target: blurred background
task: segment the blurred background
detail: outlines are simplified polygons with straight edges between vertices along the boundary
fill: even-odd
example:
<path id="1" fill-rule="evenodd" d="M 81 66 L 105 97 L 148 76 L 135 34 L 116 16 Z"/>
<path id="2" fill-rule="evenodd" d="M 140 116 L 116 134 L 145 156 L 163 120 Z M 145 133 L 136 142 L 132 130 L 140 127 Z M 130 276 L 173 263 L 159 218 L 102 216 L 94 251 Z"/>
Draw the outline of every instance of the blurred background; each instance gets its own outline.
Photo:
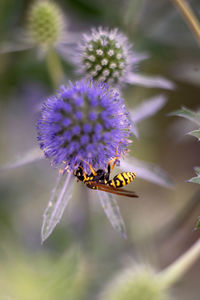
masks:
<path id="1" fill-rule="evenodd" d="M 137 71 L 152 76 L 158 75 L 168 78 L 176 84 L 176 89 L 172 91 L 134 86 L 127 86 L 123 92 L 128 108 L 132 109 L 145 99 L 161 93 L 167 96 L 167 104 L 155 115 L 138 124 L 139 138 L 132 143 L 130 155 L 142 160 L 154 163 L 159 166 L 171 176 L 175 187 L 169 189 L 138 178 L 129 187 L 140 195 L 138 199 L 116 197 L 127 228 L 127 240 L 123 239 L 110 225 L 96 197 L 80 183 L 75 184 L 73 197 L 62 219 L 50 237 L 41 246 L 40 239 L 40 231 L 43 213 L 56 180 L 57 170 L 51 168 L 49 161 L 44 160 L 0 172 L 0 299 L 73 299 L 96 299 L 109 281 L 125 267 L 132 263 L 148 263 L 159 272 L 171 263 L 192 245 L 199 236 L 199 231 L 194 230 L 197 218 L 200 214 L 200 187 L 186 181 L 195 175 L 193 168 L 200 165 L 200 145 L 195 138 L 185 134 L 196 128 L 194 124 L 181 118 L 168 116 L 169 113 L 184 106 L 197 111 L 200 106 L 199 96 L 200 92 L 200 56 L 199 47 L 192 33 L 171 1 L 123 0 L 59 0 L 58 3 L 67 17 L 68 31 L 78 34 L 100 25 L 111 28 L 117 27 L 129 37 L 135 51 L 148 53 L 150 58 L 141 62 Z M 35 125 L 40 105 L 43 99 L 54 91 L 45 62 L 37 54 L 34 48 L 22 51 L 15 51 L 11 49 L 0 54 L 0 166 L 24 156 L 27 151 L 37 146 Z M 32 1 L 16 1 L 0 0 L 0 45 L 19 43 L 20 35 L 26 24 L 27 12 Z M 185 299 L 199 300 L 199 291 L 200 262 L 198 262 L 172 290 L 173 299 Z M 61 60 L 67 78 L 73 81 L 76 77 L 72 63 Z M 200 4 L 198 0 L 189 1 L 197 16 L 200 17 Z"/>

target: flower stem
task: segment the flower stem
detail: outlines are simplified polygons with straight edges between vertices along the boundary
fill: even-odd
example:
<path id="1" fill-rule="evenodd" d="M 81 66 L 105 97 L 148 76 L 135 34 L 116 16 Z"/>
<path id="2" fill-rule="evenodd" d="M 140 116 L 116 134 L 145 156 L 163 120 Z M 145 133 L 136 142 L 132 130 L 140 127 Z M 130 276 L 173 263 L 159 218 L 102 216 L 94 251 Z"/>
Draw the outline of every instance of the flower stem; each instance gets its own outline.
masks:
<path id="1" fill-rule="evenodd" d="M 195 36 L 198 43 L 200 44 L 200 24 L 198 20 L 194 14 L 189 4 L 184 0 L 172 0 L 177 7 L 180 11 L 185 19 L 185 21 L 186 21 L 193 32 Z"/>
<path id="2" fill-rule="evenodd" d="M 165 287 L 169 287 L 181 278 L 190 268 L 193 264 L 200 256 L 200 239 L 198 239 L 194 245 L 174 262 L 163 271 L 160 273 L 161 279 L 162 280 Z"/>
<path id="3" fill-rule="evenodd" d="M 59 88 L 58 87 L 62 81 L 64 77 L 64 74 L 62 66 L 59 58 L 57 54 L 54 50 L 49 50 L 46 56 L 46 61 L 49 74 L 51 78 L 53 84 L 55 88 Z"/>

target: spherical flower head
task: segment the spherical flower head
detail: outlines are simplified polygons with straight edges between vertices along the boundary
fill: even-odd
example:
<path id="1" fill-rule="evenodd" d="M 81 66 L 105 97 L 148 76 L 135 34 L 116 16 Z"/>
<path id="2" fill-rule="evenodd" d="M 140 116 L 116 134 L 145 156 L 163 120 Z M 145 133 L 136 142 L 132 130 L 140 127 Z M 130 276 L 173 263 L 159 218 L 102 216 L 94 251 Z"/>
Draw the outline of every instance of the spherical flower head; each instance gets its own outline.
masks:
<path id="1" fill-rule="evenodd" d="M 110 89 L 108 85 L 91 81 L 80 81 L 73 84 L 71 83 L 68 87 L 62 86 L 58 94 L 47 99 L 43 104 L 41 114 L 37 124 L 38 138 L 41 147 L 44 151 L 46 157 L 50 158 L 53 163 L 59 165 L 63 163 L 71 170 L 76 169 L 81 162 L 84 168 L 88 173 L 88 162 L 96 169 L 104 169 L 108 161 L 116 156 L 116 148 L 119 156 L 124 154 L 129 141 L 128 138 L 130 135 L 130 125 L 125 106 L 117 91 Z"/>
<path id="2" fill-rule="evenodd" d="M 164 300 L 168 299 L 168 292 L 164 286 L 160 278 L 150 267 L 144 266 L 134 266 L 134 269 L 130 268 L 123 271 L 108 285 L 103 294 L 103 297 L 100 297 L 100 299 L 109 300 L 131 300 L 129 299 L 136 300 Z"/>
<path id="3" fill-rule="evenodd" d="M 109 84 L 117 84 L 123 81 L 125 75 L 131 68 L 131 58 L 133 54 L 131 50 L 131 46 L 128 41 L 126 37 L 116 29 L 108 31 L 101 28 L 93 29 L 90 34 L 84 35 L 82 42 L 79 46 L 79 60 L 82 67 L 81 71 L 83 72 L 85 76 L 101 82 L 105 82 Z"/>
<path id="4" fill-rule="evenodd" d="M 28 16 L 28 29 L 30 37 L 34 43 L 40 46 L 45 47 L 51 47 L 57 44 L 61 39 L 63 34 L 64 28 L 64 18 L 60 9 L 56 3 L 46 0 L 41 1 L 37 0 L 31 7 Z"/>

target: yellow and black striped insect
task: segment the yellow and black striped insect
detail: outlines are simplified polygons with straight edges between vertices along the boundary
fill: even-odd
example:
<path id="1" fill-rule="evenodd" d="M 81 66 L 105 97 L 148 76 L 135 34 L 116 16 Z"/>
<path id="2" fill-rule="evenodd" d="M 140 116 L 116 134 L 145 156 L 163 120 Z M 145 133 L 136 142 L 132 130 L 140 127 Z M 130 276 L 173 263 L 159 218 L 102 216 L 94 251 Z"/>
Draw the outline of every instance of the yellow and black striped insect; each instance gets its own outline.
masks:
<path id="1" fill-rule="evenodd" d="M 116 175 L 113 179 L 109 179 L 111 170 L 113 169 L 119 157 L 115 157 L 112 161 L 108 162 L 107 169 L 107 171 L 100 169 L 96 171 L 94 170 L 90 164 L 88 164 L 92 174 L 88 174 L 83 171 L 83 168 L 81 164 L 79 166 L 75 172 L 74 171 L 74 176 L 76 176 L 78 180 L 82 181 L 88 188 L 92 189 L 99 190 L 123 196 L 132 197 L 138 197 L 138 196 L 135 192 L 123 189 L 119 189 L 122 187 L 128 184 L 133 181 L 136 175 L 135 173 L 131 172 L 123 172 Z M 111 163 L 114 161 L 114 162 L 111 168 Z"/>

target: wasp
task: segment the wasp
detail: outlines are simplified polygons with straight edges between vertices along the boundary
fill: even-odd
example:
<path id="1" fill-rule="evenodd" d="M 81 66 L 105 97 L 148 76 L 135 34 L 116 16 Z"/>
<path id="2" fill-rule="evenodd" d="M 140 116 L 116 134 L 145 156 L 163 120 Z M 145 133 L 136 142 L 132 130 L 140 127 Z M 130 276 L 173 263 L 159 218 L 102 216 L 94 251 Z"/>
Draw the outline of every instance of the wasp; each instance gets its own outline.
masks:
<path id="1" fill-rule="evenodd" d="M 118 174 L 112 179 L 110 179 L 110 174 L 116 164 L 118 157 L 117 157 L 107 163 L 107 171 L 100 169 L 96 170 L 88 163 L 91 173 L 89 174 L 85 173 L 81 164 L 79 166 L 73 173 L 75 177 L 77 177 L 78 181 L 82 181 L 87 187 L 91 189 L 104 191 L 106 192 L 115 194 L 128 197 L 138 197 L 138 196 L 135 192 L 127 190 L 120 188 L 128 184 L 133 181 L 136 175 L 136 173 L 130 172 L 123 172 Z M 111 163 L 114 161 L 114 162 L 111 168 Z"/>

